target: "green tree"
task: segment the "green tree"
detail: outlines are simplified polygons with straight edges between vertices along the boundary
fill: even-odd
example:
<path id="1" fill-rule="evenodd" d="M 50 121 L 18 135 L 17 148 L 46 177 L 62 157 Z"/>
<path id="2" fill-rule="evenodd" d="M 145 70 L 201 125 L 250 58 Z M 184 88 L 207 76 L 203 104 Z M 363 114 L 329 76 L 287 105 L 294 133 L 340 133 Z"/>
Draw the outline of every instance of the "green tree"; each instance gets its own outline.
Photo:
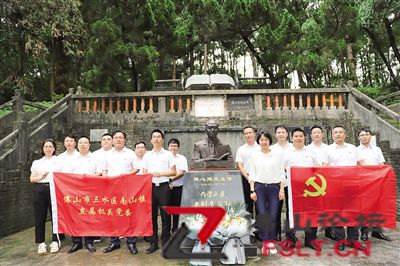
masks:
<path id="1" fill-rule="evenodd" d="M 156 20 L 153 12 L 152 3 L 148 1 L 139 1 L 127 0 L 125 1 L 92 1 L 85 2 L 84 10 L 87 11 L 95 4 L 97 8 L 97 12 L 89 11 L 96 14 L 96 20 L 92 19 L 93 21 L 90 26 L 90 33 L 84 68 L 83 81 L 88 87 L 98 91 L 139 91 L 139 79 L 141 82 L 141 87 L 146 89 L 150 88 L 156 77 L 156 72 L 155 61 L 159 54 L 153 44 L 156 37 L 153 32 Z"/>
<path id="2" fill-rule="evenodd" d="M 73 0 L 63 0 L 56 3 L 49 0 L 29 1 L 12 0 L 4 3 L 2 11 L 2 28 L 6 34 L 1 40 L 5 47 L 13 48 L 4 54 L 4 60 L 11 63 L 7 69 L 3 68 L 1 72 L 2 81 L 1 87 L 8 91 L 12 88 L 21 88 L 32 95 L 53 97 L 56 88 L 67 88 L 76 84 L 76 79 L 79 73 L 75 71 L 79 68 L 79 59 L 83 53 L 81 44 L 85 32 L 77 2 Z"/>

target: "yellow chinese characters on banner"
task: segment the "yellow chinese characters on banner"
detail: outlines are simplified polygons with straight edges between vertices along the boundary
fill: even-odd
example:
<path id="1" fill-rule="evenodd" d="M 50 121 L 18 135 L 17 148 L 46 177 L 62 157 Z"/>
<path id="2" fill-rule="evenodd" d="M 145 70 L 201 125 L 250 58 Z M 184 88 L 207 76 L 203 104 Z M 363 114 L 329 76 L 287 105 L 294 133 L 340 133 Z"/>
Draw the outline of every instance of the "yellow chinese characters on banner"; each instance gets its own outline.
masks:
<path id="1" fill-rule="evenodd" d="M 135 204 L 142 204 L 146 202 L 146 197 L 142 194 L 137 197 L 133 197 L 127 198 L 123 196 L 119 197 L 113 195 L 109 196 L 102 195 L 102 196 L 97 195 L 95 196 L 81 196 L 65 195 L 63 198 L 65 204 L 72 205 L 78 205 L 79 215 L 91 215 L 93 216 L 98 215 L 102 216 L 131 217 L 133 213 L 129 206 Z M 115 205 L 114 207 L 110 207 L 109 205 Z M 106 204 L 108 207 L 101 206 Z"/>

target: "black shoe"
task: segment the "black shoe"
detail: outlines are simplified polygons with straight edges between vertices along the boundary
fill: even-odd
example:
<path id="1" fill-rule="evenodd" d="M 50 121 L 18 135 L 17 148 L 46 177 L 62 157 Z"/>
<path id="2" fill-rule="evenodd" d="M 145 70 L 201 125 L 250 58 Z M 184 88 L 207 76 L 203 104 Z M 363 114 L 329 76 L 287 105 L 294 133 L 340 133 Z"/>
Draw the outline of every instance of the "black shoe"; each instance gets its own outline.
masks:
<path id="1" fill-rule="evenodd" d="M 69 254 L 73 253 L 81 249 L 82 249 L 82 244 L 75 244 L 77 243 L 73 244 L 72 247 L 66 252 Z"/>
<path id="2" fill-rule="evenodd" d="M 146 236 L 143 238 L 145 242 L 150 242 L 151 241 L 151 237 L 147 236 Z"/>
<path id="3" fill-rule="evenodd" d="M 367 241 L 368 239 L 368 233 L 362 233 L 360 238 L 361 238 L 362 241 Z"/>
<path id="4" fill-rule="evenodd" d="M 132 244 L 128 244 L 128 248 L 130 252 L 130 253 L 134 255 L 138 253 L 138 251 L 136 247 L 136 244 L 134 243 L 130 243 Z"/>
<path id="5" fill-rule="evenodd" d="M 321 251 L 321 247 L 316 245 L 315 243 L 307 242 L 305 242 L 305 247 L 308 247 L 312 249 L 317 251 Z"/>
<path id="6" fill-rule="evenodd" d="M 120 244 L 115 244 L 111 243 L 108 247 L 103 250 L 104 253 L 108 253 L 120 248 Z"/>
<path id="7" fill-rule="evenodd" d="M 146 254 L 150 254 L 155 252 L 155 251 L 159 249 L 158 244 L 156 243 L 152 243 L 148 249 L 146 250 Z"/>
<path id="8" fill-rule="evenodd" d="M 86 249 L 90 251 L 88 252 L 96 252 L 96 249 L 94 245 L 92 244 L 94 243 L 87 243 L 89 244 L 85 244 Z"/>
<path id="9" fill-rule="evenodd" d="M 386 236 L 382 233 L 380 232 L 381 233 L 376 232 L 372 232 L 371 236 L 375 238 L 381 239 L 387 241 L 392 241 L 392 239 L 390 237 Z"/>
<path id="10" fill-rule="evenodd" d="M 331 231 L 327 232 L 325 232 L 325 237 L 329 238 L 334 241 L 338 240 L 334 233 Z"/>
<path id="11" fill-rule="evenodd" d="M 277 242 L 281 242 L 282 240 L 281 233 L 278 233 L 277 237 L 276 241 L 277 239 Z"/>
<path id="12" fill-rule="evenodd" d="M 339 245 L 338 249 L 339 251 L 343 251 L 345 248 L 345 244 L 343 243 Z"/>

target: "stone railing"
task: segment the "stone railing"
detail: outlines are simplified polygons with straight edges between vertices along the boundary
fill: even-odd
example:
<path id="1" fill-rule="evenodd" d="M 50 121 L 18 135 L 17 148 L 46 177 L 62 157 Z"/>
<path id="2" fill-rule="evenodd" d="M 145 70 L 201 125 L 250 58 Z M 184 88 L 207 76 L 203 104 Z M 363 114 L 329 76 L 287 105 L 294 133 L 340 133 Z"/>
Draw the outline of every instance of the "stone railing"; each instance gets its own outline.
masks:
<path id="1" fill-rule="evenodd" d="M 18 164 L 27 162 L 30 147 L 29 142 L 36 139 L 36 135 L 40 135 L 40 142 L 45 138 L 49 138 L 53 137 L 53 121 L 70 109 L 72 105 L 71 101 L 72 97 L 73 89 L 71 89 L 69 94 L 49 108 L 46 109 L 28 121 L 26 121 L 27 116 L 23 116 L 23 104 L 35 105 L 34 103 L 30 103 L 22 99 L 19 91 L 16 91 L 16 94 L 14 98 L 14 107 L 15 119 L 13 122 L 13 131 L 0 140 L 0 168 L 7 161 L 12 161 Z M 72 113 L 68 113 L 67 117 L 71 117 Z"/>
<path id="2" fill-rule="evenodd" d="M 184 91 L 158 91 L 131 93 L 105 94 L 94 94 L 88 95 L 76 94 L 71 97 L 74 99 L 74 111 L 78 113 L 126 113 L 143 114 L 184 113 L 197 116 L 202 113 L 205 116 L 223 116 L 228 115 L 228 112 L 241 112 L 245 111 L 254 112 L 258 115 L 262 115 L 269 112 L 297 111 L 302 110 L 306 111 L 329 110 L 343 110 L 348 108 L 348 95 L 351 91 L 346 88 L 326 88 L 324 89 L 300 89 L 296 90 L 284 89 L 229 90 Z M 220 109 L 215 114 L 214 109 Z"/>
<path id="3" fill-rule="evenodd" d="M 400 149 L 400 115 L 362 93 L 356 89 L 351 87 L 351 83 L 349 83 L 348 87 L 351 91 L 349 102 L 349 108 L 355 118 L 360 120 L 362 124 L 369 127 L 373 133 L 379 133 L 380 141 L 388 141 L 391 149 Z"/>

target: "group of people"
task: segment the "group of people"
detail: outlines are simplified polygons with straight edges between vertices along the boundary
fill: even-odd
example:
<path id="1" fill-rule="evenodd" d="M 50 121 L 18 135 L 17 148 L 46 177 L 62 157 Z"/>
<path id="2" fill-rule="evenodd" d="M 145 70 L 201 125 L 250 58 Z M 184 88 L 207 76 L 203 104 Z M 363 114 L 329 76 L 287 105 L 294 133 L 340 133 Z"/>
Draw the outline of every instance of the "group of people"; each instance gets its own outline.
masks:
<path id="1" fill-rule="evenodd" d="M 92 153 L 90 151 L 90 139 L 86 136 L 82 136 L 77 139 L 72 135 L 67 135 L 64 140 L 65 151 L 56 157 L 56 143 L 51 139 L 46 139 L 41 147 L 42 158 L 32 163 L 30 180 L 34 184 L 33 199 L 35 222 L 35 239 L 38 246 L 38 254 L 47 253 L 47 247 L 45 241 L 45 226 L 48 210 L 51 212 L 50 182 L 52 182 L 53 172 L 96 175 L 103 176 L 117 176 L 123 174 L 152 174 L 152 213 L 153 235 L 144 239 L 151 244 L 145 253 L 149 254 L 154 253 L 159 247 L 157 216 L 159 210 L 162 222 L 161 242 L 164 246 L 170 237 L 171 231 L 174 232 L 178 227 L 179 216 L 169 216 L 161 206 L 180 206 L 184 173 L 188 170 L 187 158 L 178 153 L 181 144 L 178 139 L 173 138 L 168 141 L 168 151 L 163 148 L 164 142 L 164 134 L 160 129 L 154 129 L 151 134 L 151 142 L 154 148 L 147 152 L 145 141 L 136 142 L 134 151 L 126 147 L 126 134 L 122 131 L 116 131 L 112 134 L 107 133 L 102 136 L 100 149 Z M 91 252 L 97 251 L 93 243 L 100 237 L 90 236 L 71 236 L 72 245 L 67 253 L 73 253 L 85 247 Z M 108 253 L 120 248 L 120 236 L 111 236 L 109 246 L 104 249 L 103 253 Z M 127 236 L 127 245 L 131 254 L 138 254 L 136 245 L 137 236 Z M 54 234 L 50 246 L 50 253 L 58 252 L 61 244 L 59 235 Z"/>
<path id="2" fill-rule="evenodd" d="M 126 147 L 126 134 L 118 130 L 111 134 L 105 133 L 101 139 L 101 148 L 93 153 L 90 152 L 90 138 L 84 135 L 77 139 L 71 135 L 66 136 L 64 140 L 65 151 L 56 157 L 56 144 L 51 138 L 44 141 L 41 147 L 42 158 L 32 163 L 30 181 L 34 183 L 33 198 L 35 221 L 35 236 L 39 254 L 48 252 L 45 242 L 45 226 L 48 209 L 51 213 L 51 199 L 49 185 L 52 180 L 52 173 L 57 172 L 106 176 L 115 176 L 128 173 L 152 175 L 152 213 L 153 235 L 144 239 L 151 243 L 145 253 L 149 254 L 154 253 L 159 247 L 157 216 L 160 212 L 162 225 L 161 244 L 163 245 L 169 240 L 171 233 L 177 230 L 179 217 L 167 214 L 161 206 L 180 206 L 184 174 L 188 169 L 187 159 L 179 153 L 180 141 L 174 137 L 167 142 L 168 150 L 164 150 L 164 135 L 161 130 L 156 129 L 151 132 L 150 141 L 154 149 L 146 151 L 146 144 L 143 140 L 134 144 L 134 151 Z M 312 144 L 305 146 L 305 131 L 301 128 L 296 128 L 291 131 L 292 143 L 288 142 L 289 132 L 285 126 L 281 125 L 275 128 L 275 137 L 277 142 L 273 145 L 273 136 L 267 131 L 258 132 L 254 127 L 246 126 L 243 130 L 245 144 L 238 148 L 235 161 L 242 176 L 243 189 L 247 211 L 254 216 L 254 208 L 257 215 L 268 215 L 269 220 L 266 226 L 259 229 L 258 239 L 263 242 L 262 249 L 263 254 L 277 253 L 275 242 L 282 239 L 281 213 L 284 201 L 288 202 L 288 184 L 286 176 L 291 166 L 340 166 L 377 165 L 385 163 L 382 153 L 378 147 L 371 145 L 371 131 L 367 128 L 360 129 L 358 135 L 361 145 L 357 147 L 346 142 L 346 129 L 342 126 L 333 126 L 332 131 L 333 144 L 329 145 L 323 143 L 323 129 L 319 126 L 312 126 L 311 131 Z M 73 253 L 85 247 L 91 252 L 97 251 L 94 245 L 97 236 L 72 236 L 72 245 L 67 253 Z M 336 241 L 346 239 L 344 227 L 325 228 L 325 236 Z M 313 242 L 317 237 L 317 228 L 313 227 L 305 231 L 305 246 L 317 250 L 321 248 Z M 358 227 L 347 227 L 347 235 L 348 245 L 361 249 L 364 247 L 353 244 L 359 237 Z M 110 245 L 102 251 L 108 253 L 120 248 L 121 236 L 110 236 Z M 137 254 L 136 236 L 127 236 L 127 246 L 131 254 Z M 285 233 L 288 244 L 293 248 L 296 244 L 297 239 L 295 230 L 290 230 Z M 61 244 L 59 235 L 53 234 L 50 253 L 58 252 Z M 383 234 L 380 228 L 374 228 L 371 236 L 390 241 L 391 239 Z M 361 240 L 368 240 L 368 228 L 361 228 Z M 220 157 L 230 157 L 230 150 L 224 151 Z M 289 220 L 289 207 L 287 203 L 286 208 L 286 220 Z M 344 244 L 339 247 L 340 251 L 346 248 Z M 210 149 L 217 150 L 215 143 Z"/>
<path id="3" fill-rule="evenodd" d="M 305 131 L 301 128 L 296 128 L 291 131 L 292 143 L 288 142 L 289 132 L 285 126 L 280 125 L 275 128 L 275 137 L 277 142 L 273 145 L 273 136 L 264 130 L 257 135 L 256 129 L 250 126 L 244 128 L 243 133 L 246 143 L 240 147 L 237 152 L 236 161 L 242 176 L 242 180 L 247 207 L 247 211 L 253 214 L 253 201 L 258 217 L 269 217 L 267 225 L 259 229 L 258 238 L 263 241 L 262 254 L 277 253 L 275 242 L 280 242 L 282 238 L 281 214 L 284 201 L 288 202 L 288 187 L 287 176 L 291 166 L 302 166 L 306 167 L 321 166 L 346 166 L 369 165 L 382 165 L 385 161 L 381 149 L 371 144 L 371 131 L 367 128 L 363 128 L 358 131 L 358 137 L 361 144 L 357 147 L 346 142 L 346 130 L 342 125 L 332 127 L 332 138 L 334 142 L 330 145 L 323 143 L 323 129 L 319 126 L 312 126 L 311 131 L 312 144 L 305 146 Z M 366 249 L 361 245 L 354 245 L 359 238 L 359 228 L 349 226 L 346 233 L 343 227 L 325 228 L 325 236 L 335 241 L 340 241 L 339 250 L 345 250 L 345 244 L 362 250 Z M 305 229 L 305 246 L 320 251 L 321 247 L 316 245 L 317 227 L 313 227 Z M 295 230 L 291 229 L 285 232 L 287 245 L 293 249 L 296 245 L 297 239 Z M 383 234 L 381 228 L 374 228 L 371 236 L 391 242 L 391 239 Z M 361 240 L 367 241 L 369 228 L 361 227 Z M 289 222 L 289 204 L 286 204 L 286 221 Z"/>

